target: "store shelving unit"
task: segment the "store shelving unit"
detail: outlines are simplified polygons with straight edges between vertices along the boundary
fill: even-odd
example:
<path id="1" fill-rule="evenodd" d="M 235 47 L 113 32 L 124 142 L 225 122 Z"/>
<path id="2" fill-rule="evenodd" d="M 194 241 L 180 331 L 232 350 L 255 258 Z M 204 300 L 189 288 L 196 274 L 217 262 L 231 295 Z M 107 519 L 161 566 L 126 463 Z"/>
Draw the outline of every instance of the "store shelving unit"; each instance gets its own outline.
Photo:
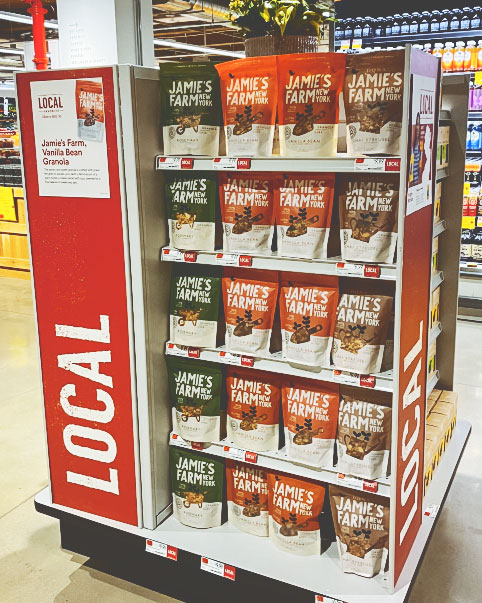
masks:
<path id="1" fill-rule="evenodd" d="M 466 40 L 482 38 L 482 29 L 459 30 L 410 34 L 387 36 L 366 37 L 361 39 L 364 46 L 376 46 L 386 44 L 394 46 L 409 44 L 415 44 L 421 42 L 428 42 L 447 41 L 457 39 Z M 341 40 L 335 40 L 335 47 L 340 47 L 343 41 Z"/>
<path id="2" fill-rule="evenodd" d="M 134 419 L 129 427 L 135 435 L 137 522 L 114 519 L 115 500 L 94 513 L 85 509 L 77 497 L 70 505 L 59 500 L 57 483 L 66 476 L 51 473 L 52 487 L 36 496 L 36 509 L 60 519 L 63 547 L 101 560 L 108 571 L 153 589 L 189 601 L 238 601 L 255 598 L 262 588 L 263 597 L 286 601 L 334 601 L 346 603 L 400 602 L 405 599 L 437 519 L 422 515 L 429 503 L 441 508 L 470 432 L 470 426 L 461 420 L 423 502 L 420 489 L 412 498 L 416 501 L 415 522 L 402 552 L 398 538 L 405 511 L 400 496 L 403 473 L 404 425 L 414 423 L 405 414 L 416 406 L 425 417 L 425 398 L 436 385 L 452 390 L 458 272 L 449 253 L 460 245 L 459 220 L 454 227 L 452 217 L 461 212 L 463 168 L 456 162 L 435 177 L 445 179 L 445 194 L 450 201 L 439 225 L 433 226 L 431 205 L 409 215 L 405 212 L 409 162 L 407 154 L 394 158 L 352 158 L 345 155 L 327 159 L 252 158 L 232 161 L 226 158 L 164 158 L 160 146 L 158 75 L 156 70 L 122 67 L 86 70 L 79 77 L 107 77 L 104 73 L 113 73 L 112 111 L 106 115 L 116 115 L 122 214 L 125 226 L 124 237 L 128 327 L 133 394 Z M 169 344 L 169 281 L 173 260 L 200 264 L 241 265 L 239 256 L 218 252 L 187 255 L 167 249 L 166 216 L 160 197 L 165 169 L 199 170 L 228 170 L 351 172 L 396 172 L 400 174 L 399 232 L 397 262 L 393 266 L 345 263 L 338 258 L 317 262 L 287 260 L 271 256 L 249 256 L 252 270 L 267 268 L 317 274 L 336 274 L 342 279 L 365 278 L 367 283 L 389 282 L 395 292 L 395 370 L 375 375 L 360 376 L 326 367 L 314 370 L 284 362 L 278 355 L 260 358 L 224 354 L 224 349 L 183 348 Z M 320 556 L 301 559 L 277 551 L 271 542 L 235 531 L 228 523 L 214 529 L 198 530 L 182 526 L 171 516 L 168 465 L 169 446 L 180 442 L 171 432 L 170 407 L 165 364 L 166 353 L 212 361 L 244 365 L 279 373 L 354 384 L 393 393 L 391 477 L 371 482 L 339 476 L 334 466 L 316 469 L 287 461 L 283 452 L 258 454 L 255 461 L 261 466 L 282 470 L 331 484 L 342 483 L 355 491 L 375 491 L 390 499 L 390 564 L 387 572 L 371 580 L 342 573 L 334 543 Z M 411 73 L 439 79 L 438 65 L 435 60 L 408 48 L 406 54 L 404 107 L 401 149 L 408 148 L 412 107 L 409 96 Z M 444 109 L 451 110 L 455 141 L 465 127 L 455 105 L 467 96 L 467 81 L 462 78 L 444 86 Z M 408 405 L 402 404 L 415 352 L 420 355 L 420 395 Z M 442 287 L 440 323 L 428 331 L 429 292 L 440 283 Z M 428 341 L 440 342 L 437 372 L 429 380 L 425 378 Z M 234 448 L 225 440 L 204 449 L 206 453 L 221 457 L 245 455 L 250 452 Z M 20 74 L 21 111 L 27 115 L 32 106 L 29 89 L 30 74 Z M 432 236 L 441 234 L 439 271 L 431 278 L 430 267 Z M 423 459 L 423 425 L 415 443 L 418 457 Z M 54 395 L 46 395 L 45 406 L 54 400 L 56 413 L 60 407 Z M 205 571 L 207 565 L 221 572 L 220 576 Z M 37 260 L 34 246 L 32 255 L 34 278 Z M 55 72 L 34 76 L 55 79 Z M 409 283 L 417 289 L 407 298 Z M 57 275 L 50 259 L 49 271 Z M 49 363 L 57 366 L 51 352 Z M 34 189 L 31 204 L 37 203 Z M 73 286 L 81 280 L 76 273 Z M 35 223 L 29 225 L 35 237 Z M 56 429 L 56 422 L 46 428 Z M 28 160 L 30 151 L 23 148 Z"/>

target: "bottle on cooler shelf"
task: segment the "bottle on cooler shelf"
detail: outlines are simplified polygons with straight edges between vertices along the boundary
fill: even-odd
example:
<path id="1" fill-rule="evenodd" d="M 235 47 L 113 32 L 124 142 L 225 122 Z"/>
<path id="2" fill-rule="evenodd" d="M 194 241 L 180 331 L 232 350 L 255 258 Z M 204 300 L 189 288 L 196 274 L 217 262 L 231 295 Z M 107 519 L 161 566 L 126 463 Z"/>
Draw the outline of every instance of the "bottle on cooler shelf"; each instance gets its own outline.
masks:
<path id="1" fill-rule="evenodd" d="M 478 41 L 477 50 L 477 63 L 476 70 L 481 70 L 482 68 L 482 40 L 480 40 Z"/>
<path id="2" fill-rule="evenodd" d="M 456 31 L 460 29 L 460 24 L 462 13 L 463 12 L 459 9 L 456 8 L 452 10 L 452 17 L 449 22 L 449 30 L 452 31 Z"/>
<path id="3" fill-rule="evenodd" d="M 400 27 L 400 33 L 401 35 L 405 35 L 409 34 L 410 30 L 410 14 L 406 12 L 402 14 L 402 17 Z"/>
<path id="4" fill-rule="evenodd" d="M 418 34 L 419 32 L 420 22 L 421 16 L 419 12 L 413 12 L 411 15 L 409 23 L 409 33 L 412 34 Z"/>
<path id="5" fill-rule="evenodd" d="M 453 57 L 453 72 L 460 72 L 464 71 L 465 53 L 465 43 L 462 41 L 458 41 L 456 44 L 456 48 Z"/>
<path id="6" fill-rule="evenodd" d="M 339 19 L 337 23 L 336 22 L 335 33 L 335 40 L 340 40 L 344 39 L 344 19 Z"/>
<path id="7" fill-rule="evenodd" d="M 401 31 L 401 28 L 402 16 L 398 13 L 393 16 L 392 26 L 392 30 L 391 34 L 395 36 L 396 35 L 400 35 Z"/>
<path id="8" fill-rule="evenodd" d="M 357 17 L 354 24 L 353 31 L 353 37 L 354 39 L 358 39 L 362 37 L 363 26 L 364 24 L 364 19 L 361 17 Z"/>
<path id="9" fill-rule="evenodd" d="M 442 70 L 445 72 L 453 72 L 454 48 L 454 42 L 447 42 L 444 49 L 443 53 L 442 62 Z"/>
<path id="10" fill-rule="evenodd" d="M 441 43 L 435 43 L 434 46 L 434 48 L 432 52 L 433 55 L 441 59 L 443 58 L 443 44 Z"/>
<path id="11" fill-rule="evenodd" d="M 473 10 L 469 7 L 465 7 L 462 9 L 462 13 L 460 23 L 460 29 L 466 31 L 470 29 L 470 25 L 472 16 L 473 14 Z"/>
<path id="12" fill-rule="evenodd" d="M 430 32 L 433 32 L 438 33 L 440 30 L 441 13 L 437 10 L 433 10 L 431 14 L 430 25 Z"/>
<path id="13" fill-rule="evenodd" d="M 420 16 L 419 31 L 421 34 L 430 32 L 429 31 L 430 23 L 430 12 L 428 11 L 423 11 Z"/>
<path id="14" fill-rule="evenodd" d="M 344 33 L 342 37 L 342 39 L 347 40 L 351 40 L 353 37 L 353 29 L 354 19 L 352 18 L 348 18 L 345 20 L 344 27 Z"/>
<path id="15" fill-rule="evenodd" d="M 372 37 L 373 35 L 373 23 L 374 19 L 372 17 L 368 16 L 365 19 L 362 29 L 362 36 L 363 38 Z"/>
<path id="16" fill-rule="evenodd" d="M 431 43 L 425 43 L 423 47 L 424 52 L 429 53 L 427 54 L 432 54 L 432 47 Z"/>
<path id="17" fill-rule="evenodd" d="M 383 17 L 380 17 L 374 20 L 374 36 L 377 37 L 381 37 L 386 35 L 386 21 L 388 20 Z"/>
<path id="18" fill-rule="evenodd" d="M 393 21 L 393 17 L 390 16 L 385 19 L 385 31 L 383 35 L 388 37 L 392 35 L 392 29 Z"/>
<path id="19" fill-rule="evenodd" d="M 479 29 L 481 26 L 481 21 L 482 7 L 478 6 L 475 6 L 472 10 L 472 15 L 470 25 L 470 29 Z"/>
<path id="20" fill-rule="evenodd" d="M 440 32 L 447 31 L 449 30 L 449 22 L 451 19 L 451 12 L 449 9 L 445 9 L 441 11 L 440 28 L 439 27 Z"/>
<path id="21" fill-rule="evenodd" d="M 464 71 L 472 71 L 476 70 L 477 66 L 477 54 L 476 43 L 473 39 L 467 42 L 465 51 L 464 62 Z"/>

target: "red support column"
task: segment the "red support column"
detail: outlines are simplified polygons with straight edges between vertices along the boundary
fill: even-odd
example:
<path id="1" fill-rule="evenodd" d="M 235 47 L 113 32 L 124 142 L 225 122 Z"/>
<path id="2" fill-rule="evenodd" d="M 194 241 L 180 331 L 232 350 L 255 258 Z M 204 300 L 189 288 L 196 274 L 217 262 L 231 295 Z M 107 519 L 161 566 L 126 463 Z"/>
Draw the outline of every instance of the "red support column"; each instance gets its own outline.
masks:
<path id="1" fill-rule="evenodd" d="M 31 3 L 31 7 L 27 10 L 32 16 L 33 23 L 32 24 L 35 57 L 33 60 L 36 65 L 37 70 L 47 70 L 49 61 L 47 57 L 47 50 L 44 20 L 44 16 L 48 11 L 43 7 L 42 0 L 24 0 Z"/>

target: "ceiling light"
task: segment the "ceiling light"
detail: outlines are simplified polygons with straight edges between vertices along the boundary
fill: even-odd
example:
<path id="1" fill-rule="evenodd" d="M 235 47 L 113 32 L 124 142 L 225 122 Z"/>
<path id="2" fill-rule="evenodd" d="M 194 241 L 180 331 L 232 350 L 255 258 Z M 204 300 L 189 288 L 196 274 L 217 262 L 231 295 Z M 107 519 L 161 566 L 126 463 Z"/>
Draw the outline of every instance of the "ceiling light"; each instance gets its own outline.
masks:
<path id="1" fill-rule="evenodd" d="M 4 11 L 0 11 L 0 20 L 28 24 L 32 24 L 32 17 L 23 15 Z M 44 21 L 45 27 L 46 28 L 54 29 L 58 29 L 58 23 L 53 21 Z"/>
<path id="2" fill-rule="evenodd" d="M 155 39 L 154 42 L 155 45 L 160 46 L 200 53 L 201 54 L 207 54 L 231 57 L 234 58 L 243 58 L 246 54 L 236 52 L 194 45 L 179 42 L 164 40 Z"/>

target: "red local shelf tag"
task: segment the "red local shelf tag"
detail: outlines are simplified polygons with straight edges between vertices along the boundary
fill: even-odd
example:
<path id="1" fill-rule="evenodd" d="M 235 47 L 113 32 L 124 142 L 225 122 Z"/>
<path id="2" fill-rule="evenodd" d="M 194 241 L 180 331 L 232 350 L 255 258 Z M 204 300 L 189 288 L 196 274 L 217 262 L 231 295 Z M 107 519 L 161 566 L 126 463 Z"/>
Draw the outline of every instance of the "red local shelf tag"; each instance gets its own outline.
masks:
<path id="1" fill-rule="evenodd" d="M 196 358 L 196 359 L 200 358 L 200 349 L 192 347 L 178 345 L 171 342 L 167 342 L 166 347 L 166 353 L 169 355 L 173 355 L 183 357 L 192 358 Z"/>
<path id="2" fill-rule="evenodd" d="M 364 158 L 355 158 L 354 171 L 394 172 L 400 171 L 401 163 L 401 159 L 399 158 L 366 157 Z"/>
<path id="3" fill-rule="evenodd" d="M 146 539 L 146 551 L 162 557 L 177 561 L 178 555 L 178 548 L 159 542 L 150 539 Z"/>
<path id="4" fill-rule="evenodd" d="M 341 473 L 337 473 L 337 484 L 344 485 L 356 489 L 374 493 L 378 492 L 378 483 L 370 480 L 365 480 L 361 478 L 355 476 L 351 476 Z"/>
<path id="5" fill-rule="evenodd" d="M 376 383 L 376 379 L 375 376 L 371 375 L 360 375 L 359 380 L 359 382 L 360 386 L 370 388 L 374 388 Z"/>
<path id="6" fill-rule="evenodd" d="M 254 358 L 252 357 L 242 355 L 234 354 L 224 351 L 219 351 L 219 362 L 220 362 L 237 366 L 252 367 L 254 366 Z"/>
<path id="7" fill-rule="evenodd" d="M 235 448 L 225 445 L 223 449 L 225 457 L 231 459 L 249 463 L 256 464 L 258 459 L 258 454 L 254 452 L 248 451 L 241 449 Z"/>
<path id="8" fill-rule="evenodd" d="M 224 170 L 247 170 L 251 169 L 251 158 L 221 157 L 217 157 L 213 159 L 213 169 Z"/>
<path id="9" fill-rule="evenodd" d="M 182 158 L 181 161 L 181 169 L 192 169 L 194 164 L 194 159 L 192 158 Z"/>
<path id="10" fill-rule="evenodd" d="M 190 449 L 199 450 L 203 451 L 203 444 L 200 442 L 194 442 L 185 440 L 176 433 L 171 433 L 170 438 L 170 444 L 180 447 Z"/>
<path id="11" fill-rule="evenodd" d="M 342 262 L 338 262 L 336 265 L 336 274 L 340 276 L 352 276 L 370 278 L 380 278 L 380 266 L 375 265 L 357 264 L 346 263 Z"/>
<path id="12" fill-rule="evenodd" d="M 221 253 L 216 253 L 216 263 L 225 266 L 229 266 L 252 267 L 252 260 L 251 256 L 231 253 Z"/>
<path id="13" fill-rule="evenodd" d="M 173 248 L 166 247 L 162 249 L 162 259 L 165 261 L 183 262 L 187 262 L 192 263 L 197 261 L 197 253 L 195 252 L 183 251 Z"/>
<path id="14" fill-rule="evenodd" d="M 210 573 L 235 581 L 236 569 L 235 567 L 226 564 L 206 557 L 201 557 L 201 569 Z"/>

